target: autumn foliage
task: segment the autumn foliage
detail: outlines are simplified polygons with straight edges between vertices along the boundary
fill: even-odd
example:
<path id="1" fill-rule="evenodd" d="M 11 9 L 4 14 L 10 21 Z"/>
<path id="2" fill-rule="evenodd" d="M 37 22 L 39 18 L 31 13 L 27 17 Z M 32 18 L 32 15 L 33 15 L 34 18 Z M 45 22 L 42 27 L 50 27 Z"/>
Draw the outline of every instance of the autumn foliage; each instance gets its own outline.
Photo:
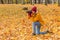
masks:
<path id="1" fill-rule="evenodd" d="M 27 4 L 29 5 L 24 5 L 16 4 L 18 5 L 14 4 L 13 5 L 11 4 L 9 5 L 7 4 L 2 5 L 1 3 L 0 8 L 0 40 L 60 40 L 60 7 L 59 7 L 56 5 L 48 5 L 48 6 L 37 4 L 36 5 L 38 8 L 39 13 L 40 12 L 42 17 L 46 24 L 46 26 L 42 26 L 41 29 L 41 31 L 44 31 L 48 29 L 50 31 L 54 33 L 49 33 L 42 35 L 42 34 L 34 36 L 32 36 L 31 32 L 32 34 L 32 23 L 31 25 L 32 22 L 31 21 L 27 19 L 27 15 L 25 11 L 21 9 L 24 7 L 22 6 L 25 6 L 29 8 L 30 10 L 32 5 Z"/>

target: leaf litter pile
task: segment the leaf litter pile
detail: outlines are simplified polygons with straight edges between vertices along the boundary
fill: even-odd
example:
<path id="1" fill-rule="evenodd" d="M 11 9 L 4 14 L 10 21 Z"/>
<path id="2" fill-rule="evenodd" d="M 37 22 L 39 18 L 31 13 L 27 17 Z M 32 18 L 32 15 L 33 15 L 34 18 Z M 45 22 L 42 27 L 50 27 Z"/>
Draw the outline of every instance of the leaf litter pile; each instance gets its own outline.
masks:
<path id="1" fill-rule="evenodd" d="M 48 29 L 50 31 L 54 33 L 49 33 L 42 35 L 42 34 L 34 36 L 32 36 L 32 22 L 31 21 L 27 19 L 27 13 L 23 10 L 21 9 L 25 6 L 29 8 L 30 10 L 32 6 L 33 5 L 27 4 L 29 5 L 24 5 L 16 4 L 18 5 L 15 4 L 11 5 L 13 4 L 7 5 L 9 4 L 4 4 L 3 6 L 1 3 L 0 8 L 0 40 L 60 40 L 60 7 L 59 7 L 56 5 L 48 5 L 48 6 L 37 4 L 36 5 L 38 8 L 39 13 L 40 12 L 43 19 L 47 26 L 46 27 L 42 26 L 40 31 L 42 31 L 42 32 Z"/>

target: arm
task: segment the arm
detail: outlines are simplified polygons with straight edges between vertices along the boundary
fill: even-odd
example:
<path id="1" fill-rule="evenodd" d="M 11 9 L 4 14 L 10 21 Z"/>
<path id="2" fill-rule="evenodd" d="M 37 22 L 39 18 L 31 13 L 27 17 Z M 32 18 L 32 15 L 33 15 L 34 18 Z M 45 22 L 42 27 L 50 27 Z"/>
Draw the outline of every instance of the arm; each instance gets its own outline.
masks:
<path id="1" fill-rule="evenodd" d="M 45 23 L 42 18 L 40 14 L 38 15 L 39 17 L 40 22 L 43 26 Z"/>

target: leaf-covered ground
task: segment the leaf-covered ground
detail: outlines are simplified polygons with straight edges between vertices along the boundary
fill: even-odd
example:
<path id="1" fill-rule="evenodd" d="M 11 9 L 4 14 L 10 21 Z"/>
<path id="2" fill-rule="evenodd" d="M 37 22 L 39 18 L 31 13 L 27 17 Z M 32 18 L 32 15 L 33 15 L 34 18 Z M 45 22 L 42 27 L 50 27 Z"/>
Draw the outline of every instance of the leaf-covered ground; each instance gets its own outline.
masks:
<path id="1" fill-rule="evenodd" d="M 9 4 L 3 4 L 5 5 L 0 4 L 0 40 L 60 40 L 60 7 L 59 7 L 56 5 L 48 5 L 48 6 L 37 4 L 35 5 L 38 7 L 38 11 L 42 14 L 41 15 L 47 26 L 46 27 L 42 26 L 41 29 L 41 31 L 44 31 L 48 29 L 50 31 L 54 33 L 49 33 L 42 35 L 43 34 L 32 36 L 32 26 L 31 21 L 26 18 L 27 16 L 26 12 L 21 9 L 25 6 L 29 8 L 30 10 L 32 5 L 27 4 L 29 5 L 24 5 L 16 4 L 18 5 L 14 4 L 13 5 L 11 4 L 7 5 Z"/>

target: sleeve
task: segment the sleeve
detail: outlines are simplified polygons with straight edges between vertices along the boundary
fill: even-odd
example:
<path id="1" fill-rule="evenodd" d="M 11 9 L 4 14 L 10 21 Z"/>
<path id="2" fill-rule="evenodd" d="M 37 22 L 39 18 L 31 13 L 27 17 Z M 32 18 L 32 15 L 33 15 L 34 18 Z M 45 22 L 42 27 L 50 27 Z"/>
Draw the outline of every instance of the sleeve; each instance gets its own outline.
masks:
<path id="1" fill-rule="evenodd" d="M 40 14 L 37 16 L 39 16 L 39 20 L 42 25 L 46 24 L 45 23 L 42 18 Z"/>

